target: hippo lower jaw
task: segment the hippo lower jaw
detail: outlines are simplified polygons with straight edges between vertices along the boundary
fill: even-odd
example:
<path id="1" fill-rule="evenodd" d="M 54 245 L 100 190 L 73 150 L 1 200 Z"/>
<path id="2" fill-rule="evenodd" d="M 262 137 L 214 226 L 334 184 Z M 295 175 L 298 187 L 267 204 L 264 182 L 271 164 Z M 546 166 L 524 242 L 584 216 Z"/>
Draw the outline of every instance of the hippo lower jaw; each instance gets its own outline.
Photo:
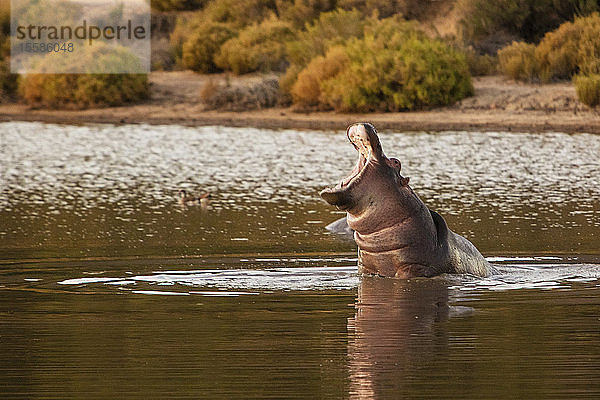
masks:
<path id="1" fill-rule="evenodd" d="M 351 201 L 350 188 L 361 179 L 365 167 L 368 162 L 361 154 L 355 167 L 347 177 L 338 182 L 336 186 L 324 189 L 318 194 L 330 204 L 335 206 L 340 209 L 345 210 L 351 205 Z"/>

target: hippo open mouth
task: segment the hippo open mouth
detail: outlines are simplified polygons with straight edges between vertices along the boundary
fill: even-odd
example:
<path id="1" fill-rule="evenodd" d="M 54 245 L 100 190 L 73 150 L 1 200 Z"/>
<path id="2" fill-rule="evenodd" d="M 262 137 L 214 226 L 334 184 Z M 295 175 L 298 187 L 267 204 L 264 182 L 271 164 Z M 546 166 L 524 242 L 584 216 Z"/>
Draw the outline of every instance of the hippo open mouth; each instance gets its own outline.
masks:
<path id="1" fill-rule="evenodd" d="M 355 180 L 358 180 L 365 167 L 372 157 L 372 150 L 368 136 L 363 126 L 363 130 L 349 129 L 347 133 L 348 138 L 358 152 L 359 156 L 355 166 L 348 176 L 337 185 L 343 188 Z"/>
<path id="2" fill-rule="evenodd" d="M 331 188 L 327 188 L 321 191 L 320 195 L 329 203 L 335 205 L 341 205 L 343 196 L 339 196 L 351 187 L 359 182 L 365 171 L 368 164 L 373 160 L 378 161 L 382 154 L 381 147 L 374 128 L 371 124 L 356 124 L 349 127 L 347 131 L 347 137 L 359 154 L 358 159 L 352 171 L 335 186 Z"/>

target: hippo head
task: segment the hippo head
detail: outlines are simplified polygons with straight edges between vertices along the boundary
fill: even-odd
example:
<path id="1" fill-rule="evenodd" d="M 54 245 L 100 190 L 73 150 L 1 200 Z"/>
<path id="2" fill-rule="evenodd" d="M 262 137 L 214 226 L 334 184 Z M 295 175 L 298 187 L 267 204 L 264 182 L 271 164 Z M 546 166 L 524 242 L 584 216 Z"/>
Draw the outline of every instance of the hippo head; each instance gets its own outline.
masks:
<path id="1" fill-rule="evenodd" d="M 347 212 L 351 215 L 358 215 L 370 208 L 386 212 L 399 201 L 390 198 L 397 198 L 402 190 L 408 187 L 408 178 L 404 178 L 400 173 L 401 165 L 400 160 L 393 158 L 387 158 L 383 152 L 380 142 L 374 127 L 367 123 L 359 123 L 350 126 L 347 130 L 347 137 L 358 152 L 358 159 L 354 168 L 347 177 L 333 187 L 324 189 L 320 193 L 321 197 L 329 203 Z"/>

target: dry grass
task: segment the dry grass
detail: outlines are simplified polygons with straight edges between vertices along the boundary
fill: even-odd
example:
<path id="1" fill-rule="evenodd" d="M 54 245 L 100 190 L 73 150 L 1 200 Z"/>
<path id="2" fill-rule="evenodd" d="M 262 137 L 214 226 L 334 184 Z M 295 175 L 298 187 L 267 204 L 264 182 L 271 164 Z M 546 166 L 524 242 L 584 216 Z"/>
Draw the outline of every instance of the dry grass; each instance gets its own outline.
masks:
<path id="1" fill-rule="evenodd" d="M 229 78 L 221 79 L 209 79 L 204 85 L 200 93 L 200 98 L 207 109 L 215 109 L 227 111 L 242 111 L 262 109 L 273 107 L 278 103 L 279 97 L 279 87 L 277 79 L 272 77 L 265 77 L 257 82 L 241 84 L 233 83 Z"/>

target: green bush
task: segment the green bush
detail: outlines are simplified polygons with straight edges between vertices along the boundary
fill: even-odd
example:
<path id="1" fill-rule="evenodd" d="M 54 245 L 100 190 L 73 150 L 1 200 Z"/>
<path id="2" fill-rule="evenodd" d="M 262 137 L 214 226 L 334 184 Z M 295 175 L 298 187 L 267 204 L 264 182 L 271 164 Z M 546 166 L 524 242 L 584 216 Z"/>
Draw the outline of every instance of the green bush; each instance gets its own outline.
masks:
<path id="1" fill-rule="evenodd" d="M 323 13 L 311 24 L 307 23 L 304 29 L 297 34 L 296 39 L 286 43 L 286 49 L 290 65 L 285 74 L 281 79 L 280 84 L 282 102 L 291 101 L 292 96 L 291 90 L 298 77 L 298 73 L 317 57 L 324 56 L 329 48 L 342 44 L 351 37 L 362 37 L 364 33 L 364 26 L 375 19 L 367 19 L 357 10 L 347 11 L 337 9 L 333 11 Z"/>
<path id="2" fill-rule="evenodd" d="M 427 38 L 410 23 L 404 22 L 397 18 L 383 20 L 376 26 L 370 26 L 362 39 L 356 38 L 349 40 L 345 45 L 330 50 L 325 57 L 316 59 L 298 75 L 298 80 L 291 90 L 297 105 L 314 105 L 317 97 L 319 108 L 329 108 L 343 112 L 360 112 L 412 110 L 451 104 L 473 93 L 473 88 L 464 55 L 440 41 Z"/>
<path id="3" fill-rule="evenodd" d="M 351 37 L 363 37 L 364 26 L 368 21 L 357 10 L 347 11 L 339 10 L 323 13 L 311 24 L 306 24 L 305 29 L 298 33 L 296 39 L 287 43 L 286 47 L 290 63 L 297 66 L 305 67 L 315 57 L 324 55 L 329 47 L 341 44 Z"/>
<path id="4" fill-rule="evenodd" d="M 313 59 L 325 55 L 327 49 L 344 44 L 351 38 L 362 38 L 366 34 L 386 38 L 398 37 L 403 38 L 410 33 L 424 38 L 424 33 L 420 30 L 417 22 L 404 20 L 400 15 L 380 20 L 375 16 L 366 18 L 357 11 L 349 11 L 337 10 L 329 13 L 324 13 L 311 25 L 306 25 L 306 30 L 300 33 L 297 40 L 288 43 L 287 47 L 289 58 L 293 67 L 286 72 L 281 86 L 284 100 L 287 93 L 298 99 L 298 95 L 293 95 L 291 91 L 300 71 L 306 67 Z M 327 59 L 319 62 L 330 63 Z M 337 60 L 333 61 L 335 65 Z"/>
<path id="5" fill-rule="evenodd" d="M 577 95 L 580 101 L 585 104 L 591 107 L 597 107 L 600 103 L 600 74 L 583 75 L 581 74 L 575 76 L 573 80 Z"/>
<path id="6" fill-rule="evenodd" d="M 230 28 L 230 26 L 224 23 L 214 22 L 210 21 L 199 26 L 183 44 L 182 49 L 181 64 L 186 68 L 199 72 L 206 73 L 216 72 L 220 69 L 215 65 L 214 58 L 224 43 L 235 36 L 236 32 Z"/>
<path id="7" fill-rule="evenodd" d="M 149 96 L 149 86 L 146 74 L 123 74 L 97 73 L 103 71 L 116 71 L 120 68 L 130 68 L 139 67 L 139 60 L 126 49 L 121 47 L 96 44 L 84 54 L 74 52 L 72 56 L 65 55 L 57 61 L 56 57 L 45 57 L 37 64 L 33 73 L 24 76 L 19 82 L 19 91 L 21 95 L 28 104 L 38 107 L 61 108 L 72 108 L 79 109 L 92 107 L 113 106 L 142 101 Z M 57 62 L 63 63 L 62 67 L 69 67 L 72 71 L 76 71 L 80 68 L 85 68 L 90 73 L 57 74 L 45 73 L 61 66 Z"/>
<path id="8" fill-rule="evenodd" d="M 538 73 L 538 68 L 535 57 L 535 47 L 533 44 L 529 44 L 522 42 L 513 42 L 512 44 L 498 51 L 499 66 L 502 72 L 509 77 L 516 80 L 528 81 L 528 82 L 536 80 Z"/>
<path id="9" fill-rule="evenodd" d="M 251 25 L 241 31 L 238 37 L 230 39 L 221 46 L 219 53 L 215 56 L 214 61 L 217 66 L 225 70 L 231 71 L 236 74 L 240 74 L 257 71 L 284 71 L 287 65 L 285 46 L 285 41 L 293 39 L 294 33 L 290 24 L 272 17 L 258 24 Z"/>

